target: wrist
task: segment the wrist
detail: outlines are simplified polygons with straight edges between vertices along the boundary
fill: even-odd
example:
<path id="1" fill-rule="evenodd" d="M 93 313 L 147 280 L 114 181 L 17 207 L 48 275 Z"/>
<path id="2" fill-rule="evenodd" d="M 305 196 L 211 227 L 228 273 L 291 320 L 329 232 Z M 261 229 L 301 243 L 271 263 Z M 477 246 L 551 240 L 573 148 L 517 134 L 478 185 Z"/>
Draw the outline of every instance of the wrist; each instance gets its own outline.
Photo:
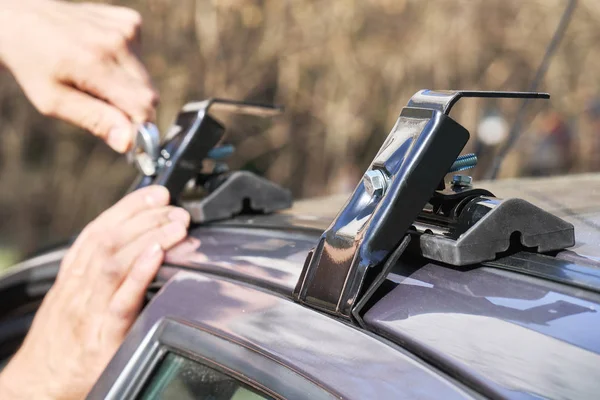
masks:
<path id="1" fill-rule="evenodd" d="M 19 350 L 8 363 L 0 375 L 0 399 L 23 400 L 30 399 L 51 400 L 55 399 L 40 385 L 48 384 L 48 382 L 43 382 L 43 378 L 34 373 L 31 368 L 32 364 L 27 365 L 27 363 L 23 364 L 22 355 Z"/>

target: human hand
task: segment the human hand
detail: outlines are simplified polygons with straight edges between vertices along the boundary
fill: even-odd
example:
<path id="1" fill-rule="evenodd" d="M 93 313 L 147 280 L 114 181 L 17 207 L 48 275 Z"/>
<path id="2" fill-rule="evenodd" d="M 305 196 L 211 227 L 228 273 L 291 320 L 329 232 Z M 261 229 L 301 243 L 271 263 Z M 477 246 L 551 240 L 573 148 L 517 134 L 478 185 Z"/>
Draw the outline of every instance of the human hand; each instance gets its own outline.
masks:
<path id="1" fill-rule="evenodd" d="M 0 61 L 11 71 L 34 106 L 44 115 L 62 119 L 85 129 L 104 140 L 116 151 L 125 152 L 130 148 L 134 132 L 134 124 L 153 120 L 157 96 L 152 86 L 147 72 L 136 56 L 141 18 L 137 12 L 123 7 L 86 3 L 71 3 L 53 0 L 0 0 Z"/>
<path id="2" fill-rule="evenodd" d="M 137 316 L 144 300 L 146 291 L 162 262 L 165 251 L 186 238 L 190 217 L 185 210 L 168 205 L 169 195 L 165 187 L 151 186 L 129 194 L 87 226 L 63 259 L 56 282 L 47 295 L 35 317 L 31 328 L 23 344 L 0 376 L 0 398 L 21 399 L 80 399 L 85 397 L 120 345 Z"/>

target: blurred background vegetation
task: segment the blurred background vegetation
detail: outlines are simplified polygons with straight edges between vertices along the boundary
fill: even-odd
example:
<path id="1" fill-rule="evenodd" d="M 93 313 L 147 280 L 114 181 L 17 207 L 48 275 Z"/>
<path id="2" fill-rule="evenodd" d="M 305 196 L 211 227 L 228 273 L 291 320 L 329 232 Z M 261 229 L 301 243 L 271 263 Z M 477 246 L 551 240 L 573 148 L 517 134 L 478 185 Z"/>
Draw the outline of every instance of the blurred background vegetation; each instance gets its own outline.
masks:
<path id="1" fill-rule="evenodd" d="M 262 131 L 255 126 L 235 124 L 227 139 L 239 149 L 231 162 L 233 168 L 250 167 L 291 189 L 297 198 L 345 192 L 352 189 L 393 125 L 401 108 L 418 89 L 527 90 L 566 5 L 564 0 L 125 0 L 111 2 L 136 9 L 143 15 L 143 58 L 162 97 L 157 120 L 164 133 L 183 103 L 212 96 L 284 104 L 287 112 Z M 71 236 L 121 196 L 136 174 L 123 157 L 112 153 L 104 144 L 66 124 L 43 118 L 32 108 L 9 73 L 0 73 L 0 265 L 7 265 L 33 250 Z M 597 0 L 580 0 L 540 89 L 552 93 L 550 102 L 537 101 L 528 106 L 521 137 L 502 165 L 499 177 L 577 173 L 600 170 L 600 4 Z M 520 104 L 515 100 L 489 101 L 472 99 L 461 102 L 452 113 L 473 134 L 469 150 L 487 153 L 484 162 L 471 173 L 477 178 L 484 176 L 497 146 L 483 145 L 484 131 L 508 131 Z"/>

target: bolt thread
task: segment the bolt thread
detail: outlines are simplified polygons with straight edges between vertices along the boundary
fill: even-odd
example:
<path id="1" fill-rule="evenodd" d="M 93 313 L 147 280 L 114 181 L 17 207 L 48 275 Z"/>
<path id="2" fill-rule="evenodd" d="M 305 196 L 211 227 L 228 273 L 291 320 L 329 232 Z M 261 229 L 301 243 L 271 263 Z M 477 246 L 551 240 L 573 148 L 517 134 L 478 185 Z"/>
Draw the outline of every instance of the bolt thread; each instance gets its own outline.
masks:
<path id="1" fill-rule="evenodd" d="M 473 153 L 469 153 L 471 154 L 466 154 L 457 158 L 450 168 L 449 172 L 457 172 L 473 168 L 477 165 L 477 156 Z"/>

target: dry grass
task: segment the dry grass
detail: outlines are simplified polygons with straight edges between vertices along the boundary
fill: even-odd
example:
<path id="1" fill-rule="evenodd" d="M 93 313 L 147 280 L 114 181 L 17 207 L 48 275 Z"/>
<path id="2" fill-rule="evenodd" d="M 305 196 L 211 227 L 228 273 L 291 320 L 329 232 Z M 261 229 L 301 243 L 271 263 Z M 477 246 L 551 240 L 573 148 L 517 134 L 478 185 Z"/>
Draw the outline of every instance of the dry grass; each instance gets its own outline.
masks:
<path id="1" fill-rule="evenodd" d="M 231 164 L 257 169 L 303 197 L 340 192 L 352 187 L 376 151 L 408 98 L 420 88 L 526 89 L 565 6 L 565 0 L 337 0 L 333 1 L 269 0 L 132 0 L 116 2 L 139 10 L 144 18 L 144 59 L 162 96 L 158 122 L 164 131 L 184 101 L 215 96 L 285 104 L 288 112 L 265 131 L 237 124 L 228 137 L 240 149 Z M 132 178 L 133 171 L 102 144 L 64 124 L 42 118 L 29 105 L 11 78 L 0 75 L 0 184 L 1 242 L 22 252 L 72 234 L 119 197 Z M 558 111 L 570 122 L 576 122 L 575 161 L 565 173 L 597 169 L 598 130 L 583 116 L 587 102 L 600 91 L 600 66 L 600 4 L 595 0 L 581 0 L 567 33 L 555 57 L 541 89 L 551 92 L 554 99 L 546 106 L 533 106 L 525 125 L 528 131 L 539 125 L 534 119 L 535 111 Z M 518 103 L 512 101 L 489 103 L 470 99 L 457 107 L 453 115 L 473 132 L 485 108 L 493 105 L 511 121 Z M 506 161 L 502 176 L 520 175 L 525 160 L 532 155 L 535 142 L 523 140 Z"/>

